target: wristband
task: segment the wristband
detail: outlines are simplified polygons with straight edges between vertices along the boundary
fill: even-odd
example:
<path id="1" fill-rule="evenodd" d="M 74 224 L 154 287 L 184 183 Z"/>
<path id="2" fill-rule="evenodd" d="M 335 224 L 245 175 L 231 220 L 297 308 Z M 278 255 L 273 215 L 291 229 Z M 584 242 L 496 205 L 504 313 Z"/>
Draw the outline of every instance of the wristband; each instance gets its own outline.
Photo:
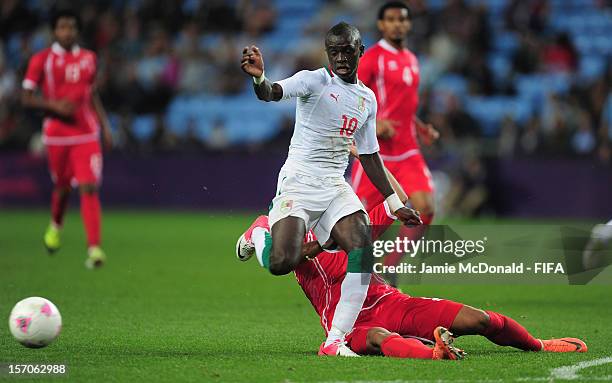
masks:
<path id="1" fill-rule="evenodd" d="M 260 77 L 253 77 L 253 80 L 256 85 L 259 85 L 265 81 L 265 71 L 262 71 L 262 73 Z"/>
<path id="2" fill-rule="evenodd" d="M 390 208 L 391 212 L 395 213 L 398 210 L 406 206 L 402 203 L 399 197 L 396 193 L 391 194 L 393 195 L 388 196 L 385 200 Z"/>

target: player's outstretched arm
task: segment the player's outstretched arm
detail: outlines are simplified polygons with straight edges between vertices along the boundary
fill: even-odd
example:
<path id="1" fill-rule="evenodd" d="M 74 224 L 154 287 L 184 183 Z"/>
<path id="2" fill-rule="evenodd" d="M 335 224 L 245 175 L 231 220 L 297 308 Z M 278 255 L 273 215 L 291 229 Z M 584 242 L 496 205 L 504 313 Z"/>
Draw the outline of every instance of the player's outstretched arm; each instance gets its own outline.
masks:
<path id="1" fill-rule="evenodd" d="M 410 225 L 417 225 L 422 224 L 419 214 L 416 210 L 405 207 L 398 195 L 394 191 L 388 178 L 382 161 L 378 152 L 370 154 L 360 154 L 359 159 L 366 174 L 372 183 L 386 199 L 392 212 L 405 224 Z"/>
<path id="2" fill-rule="evenodd" d="M 401 185 L 389 170 L 385 167 L 385 171 L 387 175 L 387 177 L 393 189 L 400 199 L 402 203 L 406 204 L 407 203 L 409 199 L 402 186 Z"/>
<path id="3" fill-rule="evenodd" d="M 280 85 L 270 82 L 265 76 L 263 57 L 259 49 L 256 46 L 244 47 L 241 63 L 241 67 L 243 71 L 253 77 L 254 83 L 254 89 L 258 99 L 268 102 L 269 101 L 279 101 L 282 97 L 283 91 Z"/>

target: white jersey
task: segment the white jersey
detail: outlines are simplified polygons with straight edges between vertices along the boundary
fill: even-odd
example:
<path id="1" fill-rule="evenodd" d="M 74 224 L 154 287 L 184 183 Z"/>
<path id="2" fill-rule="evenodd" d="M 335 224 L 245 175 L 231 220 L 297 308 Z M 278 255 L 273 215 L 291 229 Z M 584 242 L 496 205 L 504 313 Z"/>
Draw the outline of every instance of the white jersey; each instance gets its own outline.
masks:
<path id="1" fill-rule="evenodd" d="M 349 151 L 354 138 L 359 154 L 370 154 L 380 151 L 376 135 L 376 117 L 377 103 L 374 93 L 360 81 L 355 84 L 348 83 L 324 68 L 313 71 L 300 71 L 291 77 L 277 82 L 283 88 L 283 100 L 297 97 L 295 125 L 285 166 L 297 172 L 319 177 L 342 177 L 348 165 Z"/>

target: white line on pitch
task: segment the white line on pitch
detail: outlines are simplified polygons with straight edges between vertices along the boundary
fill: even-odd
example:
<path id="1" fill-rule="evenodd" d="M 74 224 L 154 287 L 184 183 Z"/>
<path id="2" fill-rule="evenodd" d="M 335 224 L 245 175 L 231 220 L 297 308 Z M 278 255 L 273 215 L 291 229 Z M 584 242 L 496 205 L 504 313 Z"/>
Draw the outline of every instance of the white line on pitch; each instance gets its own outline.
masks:
<path id="1" fill-rule="evenodd" d="M 550 374 L 550 378 L 554 379 L 567 380 L 572 380 L 579 379 L 578 371 L 586 368 L 593 367 L 605 364 L 612 363 L 612 357 L 606 357 L 589 361 L 585 361 L 578 363 L 574 365 L 558 367 L 551 370 Z"/>

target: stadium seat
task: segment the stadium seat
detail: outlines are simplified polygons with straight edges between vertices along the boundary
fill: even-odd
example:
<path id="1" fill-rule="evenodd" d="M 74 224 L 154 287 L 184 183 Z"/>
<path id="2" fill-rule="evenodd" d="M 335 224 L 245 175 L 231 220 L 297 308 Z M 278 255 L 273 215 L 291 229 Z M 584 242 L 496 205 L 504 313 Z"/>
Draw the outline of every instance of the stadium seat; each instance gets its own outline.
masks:
<path id="1" fill-rule="evenodd" d="M 459 97 L 463 97 L 467 93 L 468 89 L 468 83 L 466 78 L 462 76 L 454 74 L 446 74 L 437 80 L 434 85 L 434 90 L 440 90 L 449 92 Z"/>
<path id="2" fill-rule="evenodd" d="M 146 141 L 150 139 L 153 135 L 155 131 L 155 126 L 156 124 L 154 115 L 150 114 L 144 115 L 138 115 L 134 117 L 131 128 L 131 132 L 135 138 L 139 141 Z"/>
<path id="3" fill-rule="evenodd" d="M 512 70 L 512 64 L 511 60 L 509 56 L 505 54 L 496 53 L 488 54 L 487 61 L 488 65 L 494 77 L 495 83 L 499 85 L 503 83 L 510 75 Z"/>
<path id="4" fill-rule="evenodd" d="M 564 94 L 568 92 L 571 85 L 571 80 L 569 75 L 561 74 L 537 74 L 533 75 L 525 75 L 517 76 L 515 80 L 515 86 L 521 98 L 533 103 L 533 105 L 540 106 L 544 101 L 546 97 L 549 93 Z"/>
<path id="5" fill-rule="evenodd" d="M 599 76 L 603 75 L 606 69 L 606 60 L 602 56 L 591 55 L 587 56 L 583 56 L 580 58 L 579 73 L 580 78 L 587 81 L 593 80 Z"/>
<path id="6" fill-rule="evenodd" d="M 495 34 L 493 38 L 493 46 L 495 51 L 508 53 L 514 52 L 518 48 L 519 44 L 517 36 L 514 32 L 505 31 L 501 32 Z"/>
<path id="7" fill-rule="evenodd" d="M 484 136 L 495 136 L 498 132 L 502 121 L 507 115 L 520 123 L 524 123 L 530 118 L 533 113 L 531 103 L 527 100 L 517 97 L 495 96 L 497 97 L 468 97 L 465 101 L 466 110 L 481 123 Z"/>

